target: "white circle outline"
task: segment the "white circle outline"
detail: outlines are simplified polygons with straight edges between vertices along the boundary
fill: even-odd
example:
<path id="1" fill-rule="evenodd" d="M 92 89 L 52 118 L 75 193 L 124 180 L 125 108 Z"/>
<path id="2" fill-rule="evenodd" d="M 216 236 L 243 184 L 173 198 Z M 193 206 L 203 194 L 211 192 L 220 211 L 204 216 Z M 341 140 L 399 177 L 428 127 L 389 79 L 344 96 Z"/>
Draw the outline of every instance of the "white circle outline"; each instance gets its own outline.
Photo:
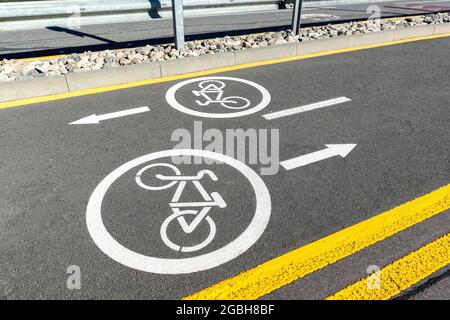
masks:
<path id="1" fill-rule="evenodd" d="M 160 274 L 186 274 L 211 269 L 229 261 L 237 257 L 249 249 L 261 236 L 265 230 L 269 221 L 271 212 L 271 200 L 269 192 L 264 182 L 258 174 L 245 164 L 229 156 L 209 151 L 189 149 L 174 149 L 152 153 L 139 157 L 120 166 L 105 177 L 94 190 L 89 200 L 86 211 L 86 222 L 88 231 L 94 242 L 104 253 L 117 262 L 136 270 Z M 104 196 L 112 184 L 122 175 L 132 169 L 144 163 L 161 158 L 181 155 L 204 157 L 219 161 L 231 166 L 240 172 L 248 179 L 254 190 L 256 199 L 255 213 L 250 223 L 244 232 L 230 243 L 219 249 L 196 257 L 177 259 L 156 258 L 137 253 L 123 246 L 110 235 L 103 223 L 101 212 L 101 208 Z"/>
<path id="2" fill-rule="evenodd" d="M 208 118 L 231 118 L 243 116 L 255 113 L 263 109 L 268 106 L 271 100 L 271 96 L 268 90 L 262 86 L 254 82 L 247 80 L 238 78 L 228 77 L 203 77 L 199 78 L 189 79 L 178 83 L 171 87 L 166 93 L 165 98 L 169 105 L 178 110 L 184 113 L 196 116 Z M 261 92 L 262 96 L 261 102 L 256 106 L 252 108 L 237 112 L 225 113 L 210 113 L 193 110 L 183 106 L 176 100 L 175 95 L 177 90 L 183 86 L 195 82 L 203 81 L 206 80 L 227 80 L 241 82 L 246 84 L 252 86 Z"/>

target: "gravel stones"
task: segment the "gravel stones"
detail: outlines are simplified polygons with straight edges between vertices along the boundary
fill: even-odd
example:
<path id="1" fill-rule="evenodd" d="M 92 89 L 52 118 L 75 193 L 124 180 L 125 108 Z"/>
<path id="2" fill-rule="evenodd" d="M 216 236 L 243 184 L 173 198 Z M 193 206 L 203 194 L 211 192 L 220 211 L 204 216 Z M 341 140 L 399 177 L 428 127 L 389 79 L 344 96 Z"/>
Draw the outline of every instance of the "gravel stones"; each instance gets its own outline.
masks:
<path id="1" fill-rule="evenodd" d="M 238 36 L 226 36 L 222 38 L 188 41 L 184 49 L 178 51 L 170 44 L 157 45 L 95 52 L 74 53 L 63 57 L 39 61 L 6 60 L 0 61 L 0 81 L 10 81 L 36 78 L 40 77 L 92 70 L 97 70 L 143 63 L 171 60 L 232 51 L 246 50 L 248 49 L 290 43 L 312 41 L 319 39 L 331 38 L 346 35 L 369 33 L 405 28 L 411 26 L 433 24 L 450 23 L 450 13 L 439 13 L 391 20 L 387 19 L 364 22 L 353 22 L 338 24 L 330 24 L 318 27 L 303 28 L 298 36 L 287 31 L 271 32 Z"/>

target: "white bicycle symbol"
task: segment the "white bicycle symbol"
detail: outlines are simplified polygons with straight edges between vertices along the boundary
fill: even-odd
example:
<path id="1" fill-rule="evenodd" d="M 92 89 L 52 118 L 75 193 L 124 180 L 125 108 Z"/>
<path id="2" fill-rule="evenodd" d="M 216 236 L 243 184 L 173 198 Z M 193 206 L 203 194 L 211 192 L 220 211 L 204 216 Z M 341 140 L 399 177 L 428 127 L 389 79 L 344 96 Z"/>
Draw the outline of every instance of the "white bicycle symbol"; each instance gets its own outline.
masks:
<path id="1" fill-rule="evenodd" d="M 237 96 L 231 96 L 223 98 L 224 91 L 223 90 L 226 86 L 224 82 L 217 80 L 206 80 L 199 83 L 200 91 L 194 90 L 192 92 L 195 96 L 199 97 L 201 96 L 207 100 L 205 101 L 195 100 L 196 103 L 201 106 L 206 106 L 214 103 L 219 104 L 223 107 L 230 109 L 238 110 L 247 108 L 250 104 L 249 100 L 245 98 Z M 215 99 L 211 98 L 214 96 L 215 94 Z"/>
<path id="2" fill-rule="evenodd" d="M 178 184 L 174 194 L 169 204 L 173 212 L 162 224 L 160 230 L 160 234 L 163 241 L 168 247 L 176 251 L 187 252 L 192 252 L 197 251 L 205 247 L 214 239 L 216 232 L 216 227 L 214 221 L 208 214 L 212 207 L 226 208 L 226 204 L 222 197 L 219 193 L 214 192 L 209 195 L 199 181 L 205 176 L 209 176 L 214 181 L 218 181 L 217 176 L 210 170 L 200 170 L 196 176 L 182 176 L 180 171 L 176 166 L 166 163 L 155 163 L 144 167 L 137 173 L 135 179 L 137 184 L 141 187 L 146 190 L 158 191 L 168 189 Z M 202 221 L 207 221 L 209 228 L 209 234 L 206 239 L 197 245 L 191 246 L 180 246 L 171 241 L 167 235 L 167 229 L 170 223 L 176 219 L 184 232 L 188 234 L 192 233 L 198 227 Z M 175 174 L 171 176 L 156 174 L 155 177 L 163 182 L 169 182 L 160 186 L 150 186 L 142 182 L 141 176 L 147 170 L 156 167 L 166 167 L 171 169 Z M 179 202 L 180 197 L 188 181 L 192 182 L 203 198 L 204 202 Z M 189 225 L 183 215 L 197 215 Z M 183 208 L 194 208 L 192 209 L 182 209 Z"/>

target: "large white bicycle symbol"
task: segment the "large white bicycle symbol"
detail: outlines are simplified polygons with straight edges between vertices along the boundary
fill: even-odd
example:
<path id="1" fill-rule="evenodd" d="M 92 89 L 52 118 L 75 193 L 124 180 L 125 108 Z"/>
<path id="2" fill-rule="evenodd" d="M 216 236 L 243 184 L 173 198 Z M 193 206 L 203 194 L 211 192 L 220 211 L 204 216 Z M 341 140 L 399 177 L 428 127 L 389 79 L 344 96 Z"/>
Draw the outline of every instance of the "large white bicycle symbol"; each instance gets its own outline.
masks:
<path id="1" fill-rule="evenodd" d="M 196 176 L 181 176 L 181 172 L 176 166 L 166 163 L 156 163 L 145 166 L 137 173 L 135 179 L 137 184 L 141 187 L 146 190 L 156 191 L 168 189 L 178 184 L 170 203 L 173 214 L 168 217 L 161 225 L 160 234 L 163 241 L 168 247 L 176 251 L 187 252 L 192 252 L 197 251 L 205 247 L 214 239 L 216 232 L 216 227 L 214 221 L 208 214 L 212 207 L 226 208 L 226 204 L 222 197 L 219 193 L 215 192 L 208 194 L 200 182 L 204 176 L 208 176 L 214 181 L 218 180 L 217 176 L 210 170 L 200 170 Z M 188 234 L 192 233 L 199 225 L 203 221 L 207 221 L 209 228 L 209 234 L 205 240 L 198 245 L 181 247 L 170 240 L 167 234 L 167 229 L 170 223 L 175 220 L 178 222 L 184 232 Z M 170 168 L 175 175 L 167 176 L 160 174 L 154 176 L 159 180 L 167 183 L 161 186 L 150 186 L 142 181 L 141 176 L 148 170 L 157 167 L 165 167 Z M 191 181 L 203 198 L 204 202 L 179 202 L 180 198 L 188 181 Z M 197 215 L 190 224 L 186 222 L 185 215 Z M 194 208 L 192 209 L 186 209 L 182 210 L 182 208 Z"/>
<path id="2" fill-rule="evenodd" d="M 199 83 L 200 90 L 193 90 L 192 93 L 197 97 L 201 96 L 207 100 L 205 101 L 195 100 L 196 103 L 201 106 L 207 106 L 211 104 L 218 104 L 223 107 L 236 110 L 244 109 L 250 106 L 250 102 L 247 98 L 236 96 L 230 96 L 223 99 L 224 92 L 223 90 L 226 86 L 224 82 L 217 80 L 206 80 Z M 211 98 L 215 95 L 215 99 Z"/>
<path id="3" fill-rule="evenodd" d="M 258 174 L 245 164 L 231 157 L 222 154 L 201 150 L 179 149 L 161 151 L 148 154 L 132 160 L 115 169 L 104 178 L 94 190 L 89 200 L 86 211 L 86 222 L 89 233 L 97 246 L 108 256 L 118 262 L 133 269 L 160 274 L 183 274 L 205 270 L 218 266 L 239 256 L 251 247 L 262 235 L 269 221 L 271 209 L 271 204 L 269 191 Z M 253 216 L 250 223 L 242 233 L 228 243 L 212 251 L 191 257 L 169 258 L 156 257 L 142 254 L 129 249 L 115 239 L 106 228 L 102 216 L 102 204 L 111 186 L 117 183 L 123 183 L 119 178 L 136 168 L 140 171 L 146 165 L 160 163 L 167 163 L 167 159 L 174 156 L 194 156 L 215 160 L 235 169 L 237 173 L 244 176 L 254 191 L 256 201 L 254 212 L 243 212 L 243 214 L 249 214 Z M 178 171 L 172 168 L 173 176 L 160 176 L 163 180 L 156 178 L 150 187 L 155 188 L 169 188 L 181 183 L 187 176 L 181 176 Z M 212 202 L 223 205 L 219 198 L 211 193 L 209 196 L 211 200 L 205 201 L 208 207 L 213 207 Z M 195 182 L 206 176 L 212 176 L 204 170 L 187 181 Z M 212 209 L 202 220 L 209 226 L 208 217 L 212 213 Z M 178 216 L 170 220 L 166 219 L 167 225 L 177 220 Z M 192 207 L 188 210 L 195 210 L 198 217 L 198 210 Z M 133 182 L 137 178 L 133 172 Z M 220 209 L 217 205 L 213 210 Z M 148 185 L 151 182 L 145 180 Z M 176 178 L 181 180 L 171 180 Z M 190 227 L 194 226 L 191 222 Z"/>

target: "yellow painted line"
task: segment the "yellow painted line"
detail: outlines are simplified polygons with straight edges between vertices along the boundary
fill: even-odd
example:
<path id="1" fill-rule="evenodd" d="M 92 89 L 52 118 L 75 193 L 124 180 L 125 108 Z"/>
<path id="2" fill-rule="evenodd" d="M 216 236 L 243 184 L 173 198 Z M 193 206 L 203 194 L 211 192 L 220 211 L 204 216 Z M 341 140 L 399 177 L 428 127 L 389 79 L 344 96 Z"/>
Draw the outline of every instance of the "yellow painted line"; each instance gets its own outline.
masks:
<path id="1" fill-rule="evenodd" d="M 188 300 L 201 299 L 256 299 L 318 270 L 336 262 L 382 240 L 446 210 L 450 209 L 450 184 L 441 188 L 352 226 L 314 242 L 289 252 L 228 279 L 222 281 L 189 296 L 184 298 Z"/>
<path id="2" fill-rule="evenodd" d="M 386 300 L 395 296 L 444 267 L 450 264 L 450 232 L 442 237 L 397 260 L 383 268 L 380 271 L 376 276 L 380 278 L 374 280 L 374 274 L 362 279 L 327 298 L 327 300 Z"/>
<path id="3" fill-rule="evenodd" d="M 28 62 L 39 61 L 43 61 L 58 58 L 66 56 L 69 56 L 65 54 L 61 54 L 59 55 L 46 56 L 38 57 L 34 57 L 28 58 L 16 59 L 19 61 Z"/>
<path id="4" fill-rule="evenodd" d="M 361 46 L 343 49 L 332 50 L 321 52 L 290 57 L 267 60 L 257 62 L 225 67 L 190 73 L 172 76 L 132 82 L 123 84 L 83 90 L 32 98 L 3 102 L 0 103 L 0 109 L 12 108 L 13 107 L 24 106 L 37 103 L 54 101 L 59 100 L 95 94 L 130 88 L 154 84 L 201 76 L 250 68 L 300 60 L 311 58 L 320 57 L 336 54 L 356 51 L 399 44 L 419 41 L 449 37 L 450 33 L 445 34 L 426 36 L 381 43 Z"/>

